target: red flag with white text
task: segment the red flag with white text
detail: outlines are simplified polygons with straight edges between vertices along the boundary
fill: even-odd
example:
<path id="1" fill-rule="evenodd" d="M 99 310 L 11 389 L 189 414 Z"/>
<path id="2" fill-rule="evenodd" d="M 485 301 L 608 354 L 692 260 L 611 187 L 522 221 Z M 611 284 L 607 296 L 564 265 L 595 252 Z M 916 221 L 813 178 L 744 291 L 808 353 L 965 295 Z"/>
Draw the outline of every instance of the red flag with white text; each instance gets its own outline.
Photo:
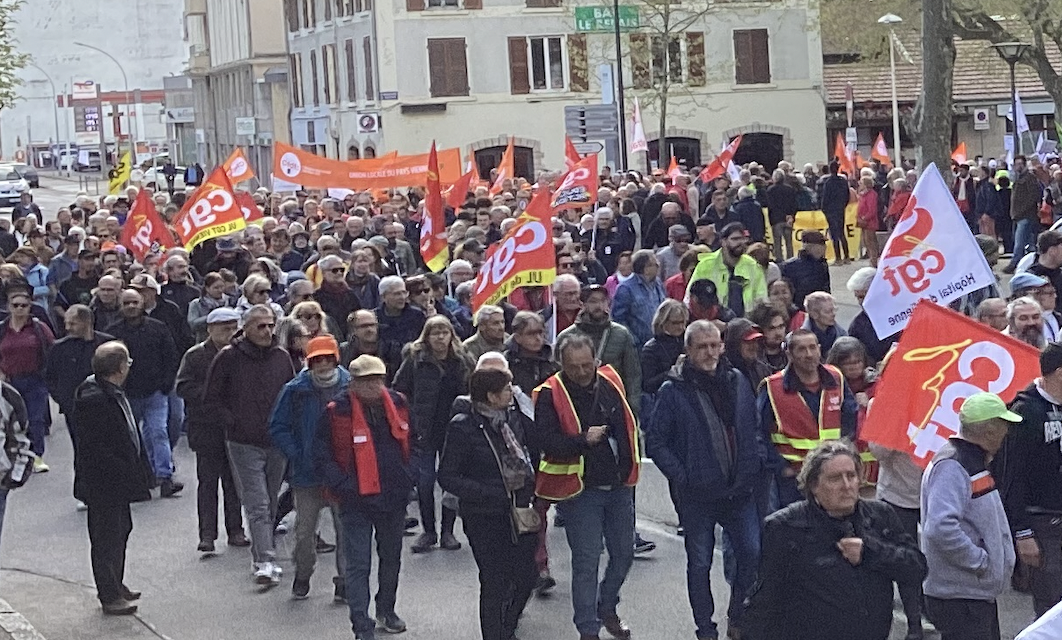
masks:
<path id="1" fill-rule="evenodd" d="M 716 178 L 728 172 L 728 168 L 742 141 L 742 135 L 739 135 L 727 145 L 702 171 L 699 175 L 701 182 L 705 184 L 709 183 Z"/>
<path id="2" fill-rule="evenodd" d="M 145 255 L 149 253 L 159 253 L 174 242 L 172 237 L 161 217 L 158 213 L 147 190 L 141 188 L 138 192 L 121 233 L 119 243 L 130 251 L 137 261 L 142 261 Z"/>
<path id="3" fill-rule="evenodd" d="M 236 200 L 247 223 L 256 222 L 264 217 L 262 211 L 254 200 L 252 195 L 244 191 L 236 191 L 235 196 Z"/>
<path id="4" fill-rule="evenodd" d="M 566 209 L 588 207 L 596 201 L 598 184 L 597 161 L 597 154 L 592 154 L 578 161 L 561 179 L 558 187 L 551 197 L 550 206 L 553 215 L 557 216 Z"/>
<path id="5" fill-rule="evenodd" d="M 208 239 L 225 236 L 245 228 L 246 221 L 224 169 L 219 166 L 211 173 L 209 177 L 188 199 L 184 207 L 174 219 L 174 227 L 184 247 L 190 251 L 197 245 Z"/>

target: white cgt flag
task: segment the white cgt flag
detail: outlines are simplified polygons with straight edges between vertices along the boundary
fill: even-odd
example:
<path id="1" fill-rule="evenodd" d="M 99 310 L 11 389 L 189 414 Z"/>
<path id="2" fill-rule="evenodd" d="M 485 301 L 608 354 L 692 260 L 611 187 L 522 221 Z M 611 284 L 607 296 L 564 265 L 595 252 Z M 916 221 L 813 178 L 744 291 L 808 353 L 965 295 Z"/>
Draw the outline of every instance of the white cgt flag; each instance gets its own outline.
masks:
<path id="1" fill-rule="evenodd" d="M 995 277 L 939 171 L 934 164 L 929 164 L 919 178 L 907 206 L 882 252 L 877 271 L 863 304 L 879 338 L 888 337 L 904 329 L 916 303 L 921 299 L 927 299 L 944 306 L 964 295 L 993 284 Z"/>
<path id="2" fill-rule="evenodd" d="M 629 153 L 648 152 L 648 146 L 641 118 L 640 108 L 638 98 L 634 97 L 634 109 L 632 115 L 631 130 L 631 134 L 629 142 Z"/>

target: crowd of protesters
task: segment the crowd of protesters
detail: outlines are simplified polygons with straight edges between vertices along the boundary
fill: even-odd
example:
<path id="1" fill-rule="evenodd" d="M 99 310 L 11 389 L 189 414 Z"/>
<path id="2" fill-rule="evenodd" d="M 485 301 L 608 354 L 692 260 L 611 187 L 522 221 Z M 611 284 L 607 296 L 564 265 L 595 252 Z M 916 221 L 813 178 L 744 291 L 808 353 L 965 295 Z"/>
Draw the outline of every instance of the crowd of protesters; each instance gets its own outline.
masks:
<path id="1" fill-rule="evenodd" d="M 426 271 L 418 247 L 424 190 L 325 197 L 310 192 L 252 194 L 264 217 L 237 234 L 207 241 L 191 250 L 163 247 L 137 261 L 119 241 L 136 189 L 97 200 L 82 194 L 45 226 L 23 207 L 0 237 L 14 246 L 1 270 L 0 370 L 24 406 L 17 418 L 38 473 L 48 471 L 46 444 L 55 400 L 75 448 L 75 496 L 88 511 L 93 569 L 105 613 L 132 614 L 141 595 L 122 583 L 132 501 L 179 496 L 192 473 L 174 470 L 172 451 L 184 434 L 196 455 L 198 552 L 217 553 L 219 494 L 228 547 L 250 547 L 254 582 L 271 588 L 284 580 L 275 545 L 285 513 L 295 510 L 292 597 L 307 599 L 318 553 L 335 551 L 334 600 L 348 603 L 355 637 L 365 640 L 407 629 L 396 611 L 404 532 L 413 533 L 412 553 L 471 548 L 480 573 L 479 614 L 483 640 L 512 640 L 529 597 L 556 589 L 545 538 L 550 507 L 571 548 L 573 622 L 582 640 L 633 635 L 617 605 L 634 556 L 656 548 L 635 530 L 635 493 L 644 453 L 667 479 L 686 546 L 688 590 L 697 639 L 720 637 L 709 576 L 720 525 L 730 587 L 725 635 L 745 639 L 885 639 L 892 625 L 893 585 L 898 584 L 909 640 L 923 638 L 926 615 L 946 639 L 999 638 L 995 599 L 1011 579 L 1016 547 L 1040 616 L 1062 600 L 1062 453 L 1062 351 L 1057 296 L 1062 280 L 1062 234 L 1016 216 L 1014 243 L 1037 245 L 1034 263 L 1013 279 L 1009 304 L 994 290 L 963 302 L 961 311 L 1042 349 L 1043 375 L 1008 409 L 992 394 L 973 395 L 961 407 L 962 428 L 925 473 L 904 454 L 865 443 L 859 437 L 878 374 L 899 335 L 879 340 L 863 311 L 846 327 L 839 325 L 826 241 L 839 264 L 868 259 L 846 285 L 861 303 L 871 283 L 881 244 L 903 212 L 918 173 L 874 165 L 848 177 L 836 163 L 797 171 L 783 161 L 774 169 L 751 163 L 734 179 L 602 172 L 596 205 L 551 220 L 558 277 L 549 287 L 522 287 L 496 305 L 472 306 L 474 280 L 489 251 L 547 181 L 505 180 L 495 189 L 477 185 L 463 205 L 446 211 L 450 258 L 441 274 Z M 988 256 L 1012 250 L 1010 224 L 987 225 L 999 208 L 1023 212 L 1026 163 L 1018 157 L 1013 180 L 1004 172 L 968 182 L 968 166 L 955 166 L 956 198 Z M 797 215 L 810 209 L 824 212 L 829 234 L 806 229 L 792 242 Z M 844 215 L 855 204 L 864 242 L 854 252 L 844 236 Z M 172 220 L 187 196 L 151 195 L 163 220 Z M 1044 207 L 1058 202 L 1056 165 L 1038 193 Z M 327 508 L 336 527 L 335 546 L 318 536 L 319 513 Z M 373 535 L 379 575 L 374 617 L 369 614 Z"/>

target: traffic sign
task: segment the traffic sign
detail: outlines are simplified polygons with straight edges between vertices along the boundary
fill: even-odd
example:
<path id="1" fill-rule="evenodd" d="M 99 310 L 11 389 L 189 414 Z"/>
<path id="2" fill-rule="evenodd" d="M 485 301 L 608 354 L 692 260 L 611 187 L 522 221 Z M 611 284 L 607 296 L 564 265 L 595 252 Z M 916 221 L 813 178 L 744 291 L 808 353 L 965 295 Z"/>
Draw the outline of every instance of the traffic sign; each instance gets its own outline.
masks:
<path id="1" fill-rule="evenodd" d="M 565 123 L 566 133 L 571 137 L 585 138 L 589 136 L 595 136 L 618 135 L 619 122 L 617 109 L 615 105 L 580 105 L 580 106 L 565 106 Z"/>
<path id="2" fill-rule="evenodd" d="M 585 156 L 587 155 L 603 152 L 604 147 L 602 143 L 597 141 L 588 141 L 586 142 L 581 142 L 573 143 L 576 151 Z"/>

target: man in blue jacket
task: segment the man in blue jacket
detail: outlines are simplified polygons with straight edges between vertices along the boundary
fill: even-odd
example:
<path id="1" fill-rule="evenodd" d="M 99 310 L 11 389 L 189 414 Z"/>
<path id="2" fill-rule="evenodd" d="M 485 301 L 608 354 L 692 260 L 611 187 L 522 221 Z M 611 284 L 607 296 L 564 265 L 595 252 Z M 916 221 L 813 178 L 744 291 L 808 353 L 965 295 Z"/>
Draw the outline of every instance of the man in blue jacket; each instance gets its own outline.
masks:
<path id="1" fill-rule="evenodd" d="M 317 427 L 328 403 L 349 384 L 349 372 L 339 366 L 339 347 L 335 339 L 327 334 L 311 339 L 307 346 L 307 366 L 285 385 L 278 398 L 270 418 L 269 431 L 274 445 L 282 451 L 288 461 L 289 473 L 288 481 L 294 497 L 296 513 L 294 551 L 295 575 L 292 589 L 293 599 L 300 600 L 308 598 L 311 577 L 315 569 L 317 528 L 320 511 L 328 505 L 324 490 L 316 474 L 313 459 L 313 444 Z M 336 560 L 337 574 L 333 581 L 335 589 L 334 599 L 339 603 L 345 600 L 342 543 L 337 541 Z M 336 522 L 337 534 L 342 530 Z"/>
<path id="2" fill-rule="evenodd" d="M 653 422 L 645 429 L 647 446 L 658 468 L 672 485 L 682 526 L 685 531 L 688 592 L 699 639 L 718 637 L 709 577 L 715 542 L 715 525 L 721 525 L 736 554 L 736 569 L 728 612 L 729 637 L 738 637 L 745 598 L 753 584 L 760 553 L 760 529 L 752 483 L 762 467 L 757 445 L 755 403 L 752 389 L 746 378 L 722 361 L 723 343 L 717 326 L 702 319 L 691 324 L 685 332 L 686 357 L 679 361 L 657 395 L 657 406 L 668 410 L 655 410 Z"/>

